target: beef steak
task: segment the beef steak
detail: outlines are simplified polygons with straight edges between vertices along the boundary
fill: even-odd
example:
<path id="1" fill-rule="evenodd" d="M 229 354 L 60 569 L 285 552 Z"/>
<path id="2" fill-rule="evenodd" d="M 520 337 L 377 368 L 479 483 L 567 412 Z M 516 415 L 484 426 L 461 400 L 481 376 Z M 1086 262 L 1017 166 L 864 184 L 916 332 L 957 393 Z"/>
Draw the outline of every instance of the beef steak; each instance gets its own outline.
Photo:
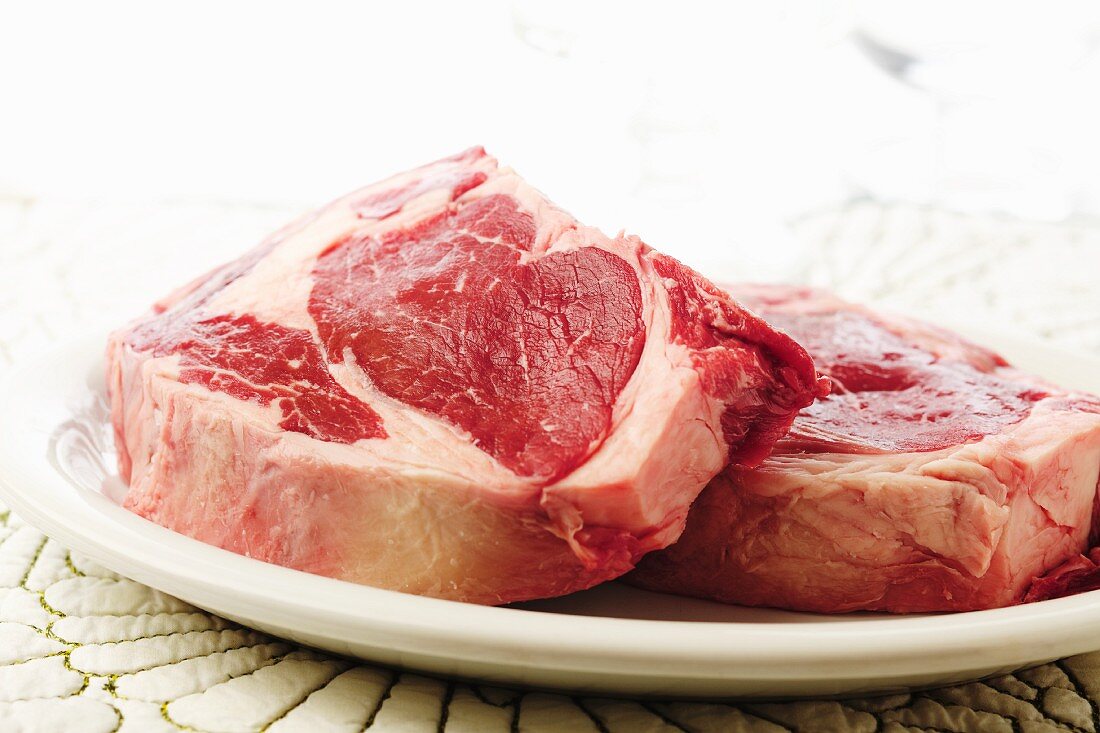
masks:
<path id="1" fill-rule="evenodd" d="M 808 348 L 820 371 L 832 380 L 832 394 L 804 410 L 767 460 L 754 470 L 732 465 L 706 488 L 690 511 L 686 532 L 673 547 L 646 557 L 628 580 L 647 588 L 741 604 L 825 612 L 868 610 L 907 612 L 985 609 L 1020 602 L 1035 578 L 1082 551 L 1088 539 L 1100 468 L 1100 398 L 1068 392 L 1010 367 L 1001 357 L 943 330 L 906 319 L 885 317 L 818 291 L 771 286 L 735 286 L 730 291 Z M 1077 574 L 1060 585 L 1085 582 L 1083 557 L 1070 569 Z"/>
<path id="2" fill-rule="evenodd" d="M 725 463 L 758 464 L 819 388 L 806 352 L 689 269 L 631 237 L 610 238 L 576 221 L 478 148 L 472 149 L 353 193 L 283 229 L 250 253 L 177 291 L 110 339 L 108 380 L 121 473 L 130 482 L 125 506 L 159 524 L 215 545 L 280 565 L 392 589 L 482 603 L 499 603 L 568 593 L 619 576 L 646 552 L 670 544 L 682 530 L 689 503 Z"/>

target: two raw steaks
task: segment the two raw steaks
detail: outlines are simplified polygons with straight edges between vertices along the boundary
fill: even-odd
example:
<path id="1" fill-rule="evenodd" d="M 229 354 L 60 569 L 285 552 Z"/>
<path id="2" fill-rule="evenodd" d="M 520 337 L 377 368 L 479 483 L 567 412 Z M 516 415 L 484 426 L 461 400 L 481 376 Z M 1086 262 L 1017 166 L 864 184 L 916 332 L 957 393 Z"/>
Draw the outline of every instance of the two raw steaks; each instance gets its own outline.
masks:
<path id="1" fill-rule="evenodd" d="M 125 506 L 165 527 L 260 560 L 376 586 L 452 599 L 493 604 L 569 593 L 623 575 L 644 555 L 677 540 L 694 497 L 726 464 L 757 465 L 820 389 L 807 352 L 698 275 L 632 237 L 609 238 L 575 220 L 478 148 L 354 192 L 277 233 L 253 252 L 174 293 L 143 318 L 111 336 L 108 379 L 122 477 L 130 484 Z"/>
<path id="2" fill-rule="evenodd" d="M 667 551 L 651 554 L 629 578 L 648 587 L 738 602 L 836 611 L 871 607 L 899 611 L 984 607 L 1016 601 L 1034 577 L 1085 548 L 1100 462 L 1100 421 L 1094 403 L 1011 371 L 993 355 L 919 324 L 889 322 L 817 294 L 740 288 L 736 292 L 808 347 L 835 392 L 803 412 L 784 439 L 795 414 L 822 394 L 807 352 L 688 269 L 630 237 L 612 239 L 581 225 L 478 149 L 353 193 L 277 234 L 253 252 L 170 296 L 148 315 L 111 338 L 109 384 L 128 507 L 166 527 L 262 560 L 383 587 L 486 604 L 565 594 L 624 574 L 646 554 L 677 541 L 693 499 L 728 464 L 695 504 L 683 539 Z"/>

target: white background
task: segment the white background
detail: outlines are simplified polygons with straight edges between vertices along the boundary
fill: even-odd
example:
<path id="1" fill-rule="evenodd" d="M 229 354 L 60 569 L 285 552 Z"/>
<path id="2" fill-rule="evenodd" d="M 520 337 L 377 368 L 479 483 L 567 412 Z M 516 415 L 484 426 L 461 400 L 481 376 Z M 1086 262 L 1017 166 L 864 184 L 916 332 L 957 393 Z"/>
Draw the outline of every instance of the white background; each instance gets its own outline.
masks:
<path id="1" fill-rule="evenodd" d="M 832 29 L 832 4 L 814 5 L 804 19 L 788 8 L 715 11 L 706 3 L 552 3 L 495 1 L 474 3 L 47 3 L 4 6 L 0 40 L 0 192 L 84 198 L 207 198 L 314 205 L 385 175 L 480 143 L 581 218 L 609 230 L 628 229 L 683 257 L 713 260 L 745 236 L 779 236 L 772 227 L 785 215 L 844 197 L 841 155 L 858 76 L 905 95 L 852 51 Z M 646 191 L 647 173 L 669 170 L 670 190 Z M 847 76 L 828 71 L 824 63 L 851 67 Z M 531 26 L 536 37 L 534 46 L 521 38 Z M 658 141 L 647 154 L 643 137 Z"/>
<path id="2" fill-rule="evenodd" d="M 1089 66 L 1100 31 L 1087 2 L 1027 3 L 806 0 L 763 3 L 492 0 L 485 2 L 336 3 L 65 3 L 49 0 L 0 6 L 0 194 L 87 199 L 250 201 L 312 206 L 385 175 L 481 143 L 580 218 L 612 232 L 624 228 L 701 267 L 716 261 L 751 270 L 754 277 L 780 276 L 801 254 L 782 229 L 789 219 L 862 194 L 1053 220 L 1097 210 L 1097 86 L 1077 72 Z M 860 33 L 935 62 L 920 68 L 936 93 L 904 85 L 871 63 L 855 42 Z M 953 64 L 961 48 L 968 61 Z"/>

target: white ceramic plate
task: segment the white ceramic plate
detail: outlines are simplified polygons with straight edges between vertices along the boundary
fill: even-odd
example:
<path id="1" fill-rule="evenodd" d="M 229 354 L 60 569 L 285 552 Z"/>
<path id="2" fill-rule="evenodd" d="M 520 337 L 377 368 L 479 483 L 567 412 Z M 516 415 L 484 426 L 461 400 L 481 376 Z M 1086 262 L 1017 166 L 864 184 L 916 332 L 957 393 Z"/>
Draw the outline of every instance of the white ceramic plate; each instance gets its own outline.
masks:
<path id="1" fill-rule="evenodd" d="M 95 338 L 66 347 L 12 373 L 0 391 L 0 498 L 26 520 L 64 544 L 125 575 L 218 614 L 292 640 L 340 653 L 419 670 L 504 683 L 585 691 L 670 696 L 788 696 L 880 692 L 904 687 L 962 681 L 1100 648 L 1100 592 L 1005 609 L 949 615 L 895 616 L 867 614 L 825 616 L 733 607 L 641 591 L 614 583 L 569 597 L 508 608 L 481 607 L 365 587 L 274 566 L 199 543 L 130 514 L 115 503 L 124 489 L 116 475 L 103 396 L 101 362 L 103 339 Z M 1021 366 L 1069 386 L 1100 391 L 1100 361 L 1001 337 L 983 337 Z"/>

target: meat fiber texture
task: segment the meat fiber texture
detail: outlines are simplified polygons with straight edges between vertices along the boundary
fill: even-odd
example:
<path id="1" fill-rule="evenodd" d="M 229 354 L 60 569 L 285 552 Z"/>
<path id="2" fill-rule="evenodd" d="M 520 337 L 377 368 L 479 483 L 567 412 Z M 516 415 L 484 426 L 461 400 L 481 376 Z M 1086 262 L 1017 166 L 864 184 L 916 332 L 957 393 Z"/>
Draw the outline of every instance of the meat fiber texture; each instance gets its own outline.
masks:
<path id="1" fill-rule="evenodd" d="M 248 254 L 170 295 L 149 313 L 110 337 L 108 380 L 121 476 L 130 483 L 124 506 L 152 521 L 208 543 L 279 565 L 400 591 L 491 604 L 566 594 L 623 574 L 647 551 L 667 546 L 681 533 L 691 500 L 725 464 L 757 465 L 819 388 L 807 353 L 694 272 L 627 235 L 611 238 L 579 223 L 478 148 L 357 191 L 291 224 Z"/>
<path id="2" fill-rule="evenodd" d="M 739 604 L 821 612 L 886 611 L 899 613 L 987 609 L 1021 602 L 1036 577 L 1074 557 L 1059 587 L 1079 583 L 1092 562 L 1079 555 L 1088 542 L 1100 469 L 1100 399 L 1072 393 L 1009 367 L 1001 357 L 943 330 L 909 320 L 883 316 L 818 291 L 778 287 L 733 286 L 731 292 L 807 346 L 820 371 L 832 380 L 832 394 L 803 411 L 770 457 L 754 470 L 734 465 L 710 483 L 693 506 L 684 535 L 672 548 L 645 557 L 628 580 L 641 587 Z"/>

